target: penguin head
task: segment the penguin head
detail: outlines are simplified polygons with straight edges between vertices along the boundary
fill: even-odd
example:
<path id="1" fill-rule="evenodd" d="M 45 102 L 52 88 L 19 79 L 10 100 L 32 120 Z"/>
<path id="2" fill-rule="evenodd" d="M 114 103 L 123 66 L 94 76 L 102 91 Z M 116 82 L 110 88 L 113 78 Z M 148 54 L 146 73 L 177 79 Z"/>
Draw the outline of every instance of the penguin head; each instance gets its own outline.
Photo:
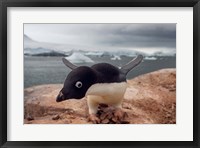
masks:
<path id="1" fill-rule="evenodd" d="M 72 70 L 68 75 L 65 80 L 64 85 L 60 92 L 59 93 L 56 99 L 57 102 L 60 102 L 69 99 L 80 99 L 84 97 L 89 87 L 96 82 L 97 78 L 95 71 L 89 67 L 84 66 L 80 66 Z"/>

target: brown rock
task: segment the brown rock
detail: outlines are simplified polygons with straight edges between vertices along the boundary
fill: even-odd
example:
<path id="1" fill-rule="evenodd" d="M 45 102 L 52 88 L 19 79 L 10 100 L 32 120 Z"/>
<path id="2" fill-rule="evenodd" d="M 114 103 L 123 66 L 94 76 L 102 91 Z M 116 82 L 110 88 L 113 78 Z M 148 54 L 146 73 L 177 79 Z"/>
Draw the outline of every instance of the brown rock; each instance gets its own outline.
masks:
<path id="1" fill-rule="evenodd" d="M 26 119 L 29 121 L 34 120 L 34 117 L 32 115 L 28 115 Z"/>
<path id="2" fill-rule="evenodd" d="M 97 117 L 99 118 L 99 123 L 108 124 L 119 124 L 123 122 L 124 124 L 124 122 L 129 123 L 128 121 L 125 121 L 126 116 L 127 118 L 127 113 L 118 108 L 114 108 L 113 106 L 108 106 L 107 104 L 107 106 L 100 104 L 98 108 L 99 108 L 99 109 L 96 116 Z"/>
<path id="3" fill-rule="evenodd" d="M 99 124 L 100 122 L 100 120 L 96 115 L 92 114 L 90 115 L 89 116 L 88 121 L 91 122 L 95 124 Z"/>
<path id="4" fill-rule="evenodd" d="M 74 110 L 70 108 L 67 108 L 65 112 L 65 113 L 69 114 L 73 114 L 74 112 Z"/>
<path id="5" fill-rule="evenodd" d="M 53 117 L 52 116 L 52 120 L 57 120 L 61 118 L 59 117 L 61 116 L 57 115 Z"/>
<path id="6" fill-rule="evenodd" d="M 107 124 L 109 123 L 109 119 L 105 119 L 100 121 L 102 122 L 100 123 Z"/>

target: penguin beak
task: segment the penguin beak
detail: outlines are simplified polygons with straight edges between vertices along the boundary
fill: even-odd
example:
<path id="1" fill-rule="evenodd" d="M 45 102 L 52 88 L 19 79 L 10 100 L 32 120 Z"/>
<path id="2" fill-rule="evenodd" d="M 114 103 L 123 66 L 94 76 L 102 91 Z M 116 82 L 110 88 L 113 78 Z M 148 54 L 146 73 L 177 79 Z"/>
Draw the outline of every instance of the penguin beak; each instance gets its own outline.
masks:
<path id="1" fill-rule="evenodd" d="M 56 102 L 60 102 L 65 100 L 65 98 L 62 92 L 60 91 L 56 99 Z"/>

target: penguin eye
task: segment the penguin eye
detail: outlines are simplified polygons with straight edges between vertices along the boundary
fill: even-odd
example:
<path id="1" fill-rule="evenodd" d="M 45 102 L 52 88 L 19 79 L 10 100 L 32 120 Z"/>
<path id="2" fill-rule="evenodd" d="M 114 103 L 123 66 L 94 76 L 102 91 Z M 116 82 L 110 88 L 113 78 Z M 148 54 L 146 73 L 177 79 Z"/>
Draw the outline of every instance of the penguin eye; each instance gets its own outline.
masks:
<path id="1" fill-rule="evenodd" d="M 82 82 L 81 81 L 77 81 L 75 85 L 77 88 L 81 88 L 82 86 Z"/>

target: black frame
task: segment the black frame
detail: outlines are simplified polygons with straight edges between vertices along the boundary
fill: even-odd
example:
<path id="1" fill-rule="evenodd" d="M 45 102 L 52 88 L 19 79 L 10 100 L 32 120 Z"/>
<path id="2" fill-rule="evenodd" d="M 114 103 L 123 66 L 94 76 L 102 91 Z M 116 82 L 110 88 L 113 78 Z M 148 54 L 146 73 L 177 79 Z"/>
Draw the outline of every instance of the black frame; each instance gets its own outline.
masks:
<path id="1" fill-rule="evenodd" d="M 199 65 L 200 59 L 197 58 L 200 57 L 200 0 L 95 0 L 97 1 L 91 0 L 0 0 L 0 32 L 2 32 L 0 38 L 0 88 L 0 146 L 3 148 L 14 147 L 18 148 L 25 147 L 63 147 L 123 147 L 180 147 L 200 147 L 200 130 L 199 126 L 200 122 L 200 109 L 197 107 L 200 107 L 199 94 L 199 90 L 198 92 L 200 82 L 199 78 L 200 70 Z M 194 55 L 193 64 L 193 103 L 193 128 L 193 141 L 189 142 L 190 141 L 168 141 L 170 142 L 165 141 L 155 142 L 157 141 L 147 142 L 148 141 L 134 142 L 135 141 L 124 142 L 120 141 L 116 142 L 109 141 L 105 142 L 91 142 L 87 141 L 83 142 L 78 141 L 72 142 L 73 141 L 65 142 L 58 142 L 50 141 L 52 142 L 43 141 L 39 142 L 11 141 L 7 141 L 7 7 L 193 7 L 193 57 Z"/>

